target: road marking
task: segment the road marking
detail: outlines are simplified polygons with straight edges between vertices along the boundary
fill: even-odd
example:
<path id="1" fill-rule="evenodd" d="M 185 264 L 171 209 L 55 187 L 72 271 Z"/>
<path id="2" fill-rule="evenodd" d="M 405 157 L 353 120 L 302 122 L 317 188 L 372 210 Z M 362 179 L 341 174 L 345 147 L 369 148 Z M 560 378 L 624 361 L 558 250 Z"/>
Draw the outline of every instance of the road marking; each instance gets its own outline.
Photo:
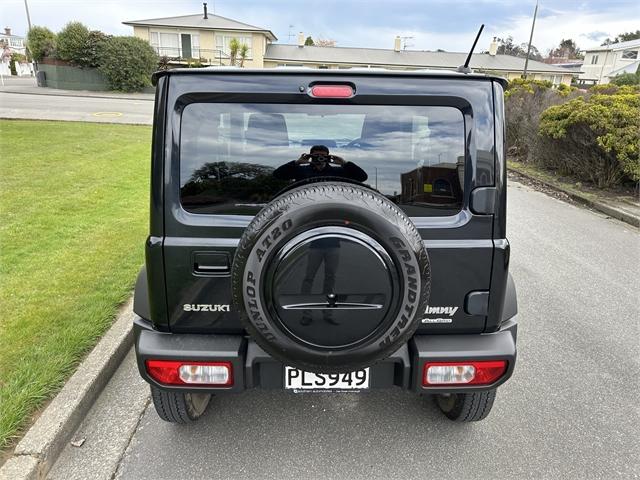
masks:
<path id="1" fill-rule="evenodd" d="M 91 115 L 98 117 L 120 117 L 124 114 L 120 112 L 96 112 Z"/>

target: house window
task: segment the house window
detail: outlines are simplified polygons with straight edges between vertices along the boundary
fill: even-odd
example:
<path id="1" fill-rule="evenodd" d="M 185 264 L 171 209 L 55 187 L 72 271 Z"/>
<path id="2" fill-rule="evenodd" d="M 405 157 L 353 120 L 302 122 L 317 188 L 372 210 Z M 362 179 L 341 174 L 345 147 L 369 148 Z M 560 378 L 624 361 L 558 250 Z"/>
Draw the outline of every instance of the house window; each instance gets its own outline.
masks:
<path id="1" fill-rule="evenodd" d="M 247 57 L 248 59 L 252 58 L 252 36 L 220 35 L 216 35 L 216 49 L 222 51 L 226 55 L 230 55 L 230 43 L 233 38 L 236 38 L 241 45 L 246 44 L 248 47 Z"/>
<path id="2" fill-rule="evenodd" d="M 630 59 L 634 60 L 638 58 L 638 51 L 632 50 L 624 50 L 622 54 L 622 59 Z"/>
<path id="3" fill-rule="evenodd" d="M 560 75 L 553 75 L 552 78 L 552 83 L 554 86 L 558 86 L 561 84 L 562 76 Z"/>
<path id="4" fill-rule="evenodd" d="M 591 64 L 593 65 L 598 63 L 598 55 L 593 55 L 591 59 Z"/>

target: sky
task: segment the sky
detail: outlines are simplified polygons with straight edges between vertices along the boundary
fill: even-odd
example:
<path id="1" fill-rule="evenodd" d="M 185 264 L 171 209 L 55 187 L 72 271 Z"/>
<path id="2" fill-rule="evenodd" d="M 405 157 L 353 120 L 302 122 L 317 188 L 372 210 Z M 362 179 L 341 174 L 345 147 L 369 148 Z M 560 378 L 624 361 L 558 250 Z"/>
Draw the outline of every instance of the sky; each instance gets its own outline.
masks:
<path id="1" fill-rule="evenodd" d="M 476 51 L 487 50 L 492 36 L 505 37 L 511 35 L 518 44 L 528 41 L 535 0 L 399 0 L 391 1 L 369 0 L 346 1 L 328 0 L 316 1 L 286 0 L 209 0 L 209 11 L 223 16 L 271 30 L 281 43 L 295 43 L 298 31 L 316 38 L 334 39 L 340 47 L 392 48 L 395 36 L 414 37 L 406 40 L 408 50 L 425 50 L 468 51 L 480 24 L 486 25 Z M 600 45 L 607 37 L 613 38 L 620 33 L 640 29 L 640 2 L 636 0 L 541 0 L 533 43 L 543 53 L 556 46 L 564 38 L 573 38 L 582 49 Z M 69 21 L 79 20 L 90 28 L 121 35 L 132 34 L 132 28 L 122 25 L 122 21 L 201 13 L 203 2 L 186 0 L 27 0 L 33 25 L 46 26 L 57 32 Z M 24 35 L 27 29 L 24 0 L 0 0 L 0 27 L 11 27 L 14 33 Z"/>

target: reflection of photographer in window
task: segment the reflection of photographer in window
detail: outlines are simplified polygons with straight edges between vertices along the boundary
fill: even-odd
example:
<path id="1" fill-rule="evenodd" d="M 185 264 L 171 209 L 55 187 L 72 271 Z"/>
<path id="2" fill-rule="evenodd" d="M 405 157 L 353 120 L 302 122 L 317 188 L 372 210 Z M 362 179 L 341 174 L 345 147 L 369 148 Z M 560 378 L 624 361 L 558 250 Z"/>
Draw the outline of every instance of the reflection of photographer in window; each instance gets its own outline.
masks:
<path id="1" fill-rule="evenodd" d="M 292 161 L 281 166 L 274 171 L 273 175 L 277 178 L 285 180 L 295 180 L 297 181 L 317 177 L 340 177 L 362 182 L 366 181 L 368 177 L 367 173 L 353 162 L 346 162 L 340 157 L 334 155 L 330 155 L 329 150 L 325 145 L 317 145 L 310 148 L 310 154 L 302 154 L 298 160 Z"/>

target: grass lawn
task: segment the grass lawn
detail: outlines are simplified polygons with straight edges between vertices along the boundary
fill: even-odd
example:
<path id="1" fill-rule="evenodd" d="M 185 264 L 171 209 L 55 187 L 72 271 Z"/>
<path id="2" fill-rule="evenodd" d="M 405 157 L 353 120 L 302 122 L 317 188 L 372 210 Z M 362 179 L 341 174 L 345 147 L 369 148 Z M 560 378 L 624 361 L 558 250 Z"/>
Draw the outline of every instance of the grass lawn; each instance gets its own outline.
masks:
<path id="1" fill-rule="evenodd" d="M 119 305 L 129 296 L 136 274 L 143 262 L 143 248 L 148 222 L 148 176 L 150 161 L 151 127 L 68 122 L 0 120 L 0 449 L 5 448 L 43 402 L 55 394 L 83 357 L 111 325 Z"/>

